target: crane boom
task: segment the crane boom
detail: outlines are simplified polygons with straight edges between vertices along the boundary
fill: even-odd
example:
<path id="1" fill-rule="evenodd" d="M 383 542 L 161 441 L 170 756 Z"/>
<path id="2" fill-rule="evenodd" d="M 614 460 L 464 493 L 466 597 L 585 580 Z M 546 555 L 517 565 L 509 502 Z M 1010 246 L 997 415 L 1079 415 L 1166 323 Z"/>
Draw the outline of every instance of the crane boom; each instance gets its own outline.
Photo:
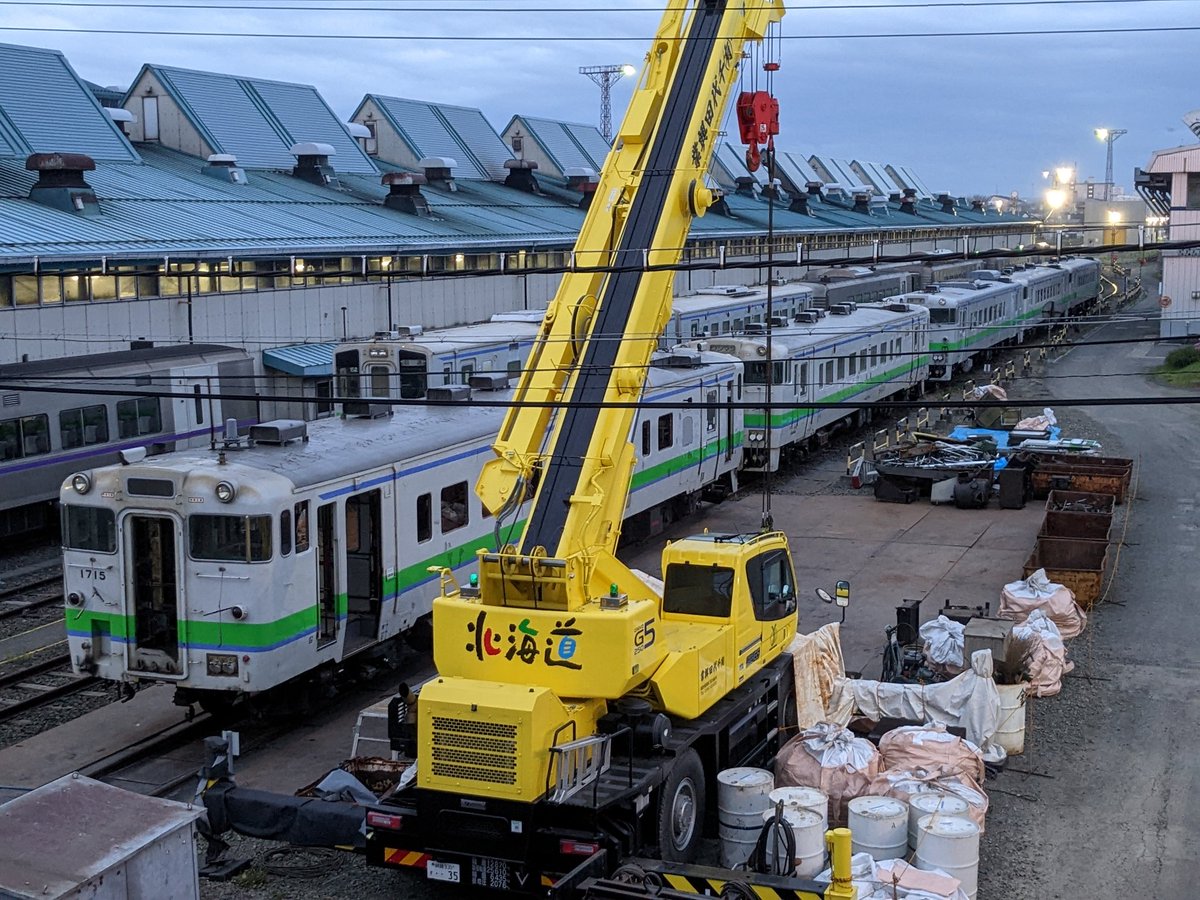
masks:
<path id="1" fill-rule="evenodd" d="M 497 455 L 480 476 L 478 492 L 489 509 L 502 509 L 525 484 L 538 483 L 517 553 L 596 561 L 614 550 L 634 462 L 628 438 L 635 410 L 609 404 L 639 399 L 649 361 L 669 314 L 674 274 L 668 267 L 678 262 L 694 215 L 702 215 L 715 198 L 703 183 L 747 41 L 761 39 L 783 13 L 782 0 L 680 0 L 669 5 L 647 57 L 642 75 L 605 167 L 576 246 L 576 266 L 615 266 L 615 273 L 578 272 L 565 275 L 547 316 L 494 449 Z"/>

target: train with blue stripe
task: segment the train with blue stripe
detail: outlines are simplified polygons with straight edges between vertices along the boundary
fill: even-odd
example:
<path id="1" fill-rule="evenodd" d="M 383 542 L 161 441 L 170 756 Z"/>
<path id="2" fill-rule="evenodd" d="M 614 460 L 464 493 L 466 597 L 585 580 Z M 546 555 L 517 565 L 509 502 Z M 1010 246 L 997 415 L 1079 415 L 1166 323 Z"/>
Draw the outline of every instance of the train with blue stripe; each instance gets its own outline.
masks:
<path id="1" fill-rule="evenodd" d="M 333 671 L 358 656 L 387 653 L 402 634 L 428 629 L 432 600 L 440 591 L 429 567 L 450 568 L 464 581 L 475 568 L 477 550 L 503 546 L 521 525 L 521 510 L 493 517 L 482 506 L 473 488 L 505 410 L 468 401 L 499 401 L 512 397 L 506 386 L 478 375 L 467 385 L 430 386 L 425 397 L 447 405 L 399 405 L 388 414 L 367 399 L 345 401 L 345 417 L 312 422 L 274 421 L 253 426 L 248 439 L 224 440 L 216 451 L 180 451 L 122 465 L 80 470 L 64 482 L 61 493 L 66 624 L 74 669 L 116 681 L 158 681 L 176 684 L 178 702 L 215 708 L 292 682 L 303 674 Z M 643 409 L 631 435 L 638 450 L 625 528 L 639 535 L 652 534 L 694 509 L 701 495 L 734 491 L 742 458 L 741 363 L 721 354 L 684 349 L 655 356 L 643 399 L 675 407 Z M 369 393 L 371 372 L 359 373 Z"/>
<path id="2" fill-rule="evenodd" d="M 53 522 L 55 502 L 64 479 L 81 469 L 117 463 L 122 449 L 143 448 L 151 455 L 212 444 L 230 417 L 245 428 L 257 421 L 256 403 L 210 397 L 214 392 L 255 394 L 254 363 L 245 350 L 208 343 L 177 346 L 153 346 L 67 358 L 13 363 L 0 366 L 0 537 L 10 537 L 42 529 Z M 155 395 L 159 392 L 196 396 L 162 399 Z M 79 386 L 78 392 L 64 392 L 63 388 Z"/>

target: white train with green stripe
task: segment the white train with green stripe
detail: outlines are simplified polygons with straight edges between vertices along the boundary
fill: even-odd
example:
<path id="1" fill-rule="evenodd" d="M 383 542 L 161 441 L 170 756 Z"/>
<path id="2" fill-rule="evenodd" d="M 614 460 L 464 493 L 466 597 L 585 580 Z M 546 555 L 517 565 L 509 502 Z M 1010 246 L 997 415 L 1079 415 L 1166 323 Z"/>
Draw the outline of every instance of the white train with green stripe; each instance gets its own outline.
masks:
<path id="1" fill-rule="evenodd" d="M 453 402 L 443 406 L 401 406 L 380 416 L 380 404 L 366 400 L 347 405 L 362 414 L 311 422 L 276 422 L 254 427 L 254 441 L 232 442 L 221 450 L 177 452 L 79 472 L 66 480 L 61 491 L 67 631 L 73 667 L 113 681 L 175 683 L 177 702 L 215 708 L 286 685 L 312 684 L 306 675 L 331 673 L 357 658 L 393 651 L 397 637 L 421 635 L 439 589 L 429 567 L 450 567 L 465 581 L 481 548 L 495 548 L 522 517 L 519 509 L 502 521 L 486 516 L 473 488 L 502 419 L 503 407 Z M 626 527 L 647 535 L 691 509 L 706 491 L 722 496 L 735 488 L 742 459 L 741 362 L 725 355 L 683 350 L 657 356 L 647 379 L 646 401 L 673 405 L 642 410 L 632 435 L 638 451 Z M 467 399 L 469 388 L 461 385 L 429 389 L 429 399 Z M 473 400 L 505 401 L 510 392 L 475 390 Z"/>
<path id="2" fill-rule="evenodd" d="M 769 389 L 772 410 L 769 414 L 748 409 L 745 415 L 746 439 L 744 469 L 750 471 L 776 471 L 787 456 L 804 452 L 843 425 L 864 423 L 870 419 L 870 409 L 825 408 L 812 405 L 821 402 L 851 402 L 869 404 L 899 397 L 920 395 L 929 373 L 927 348 L 929 313 L 923 306 L 892 302 L 878 305 L 833 304 L 828 311 L 805 310 L 792 324 L 772 330 L 769 342 L 765 333 L 719 335 L 690 345 L 738 357 L 745 365 L 743 394 L 747 404 L 766 403 Z"/>

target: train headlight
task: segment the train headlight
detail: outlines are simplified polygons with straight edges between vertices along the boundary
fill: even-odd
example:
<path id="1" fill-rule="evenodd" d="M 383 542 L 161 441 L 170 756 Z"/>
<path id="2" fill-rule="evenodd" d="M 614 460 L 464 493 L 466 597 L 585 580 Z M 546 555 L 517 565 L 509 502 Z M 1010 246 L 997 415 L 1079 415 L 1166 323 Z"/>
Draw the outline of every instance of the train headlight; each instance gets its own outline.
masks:
<path id="1" fill-rule="evenodd" d="M 946 354 L 942 353 L 934 353 L 931 358 L 933 362 L 938 363 L 944 363 L 946 359 Z"/>
<path id="2" fill-rule="evenodd" d="M 226 503 L 232 502 L 236 496 L 236 489 L 232 483 L 226 481 L 222 481 L 217 484 L 215 488 L 215 495 L 219 502 Z"/>
<path id="3" fill-rule="evenodd" d="M 71 476 L 71 486 L 78 494 L 82 495 L 86 494 L 91 490 L 92 484 L 91 478 L 86 473 L 78 473 Z"/>
<path id="4" fill-rule="evenodd" d="M 238 658 L 236 654 L 206 654 L 206 671 L 209 676 L 236 676 L 238 672 Z"/>
<path id="5" fill-rule="evenodd" d="M 230 613 L 233 618 L 238 621 L 242 621 L 247 618 L 248 614 L 245 608 L 237 605 L 230 607 Z"/>
<path id="6" fill-rule="evenodd" d="M 68 605 L 78 607 L 83 603 L 83 599 L 82 595 L 76 592 L 69 592 L 65 598 Z"/>
<path id="7" fill-rule="evenodd" d="M 749 439 L 753 442 L 760 442 L 764 440 L 765 432 L 760 430 L 753 430 L 749 432 Z"/>

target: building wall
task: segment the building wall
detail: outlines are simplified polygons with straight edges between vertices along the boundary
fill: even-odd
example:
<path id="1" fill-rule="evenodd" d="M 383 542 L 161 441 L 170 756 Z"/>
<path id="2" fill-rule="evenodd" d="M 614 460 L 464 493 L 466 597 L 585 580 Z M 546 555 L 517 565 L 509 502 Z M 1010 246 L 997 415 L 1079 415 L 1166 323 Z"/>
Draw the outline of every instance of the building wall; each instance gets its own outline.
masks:
<path id="1" fill-rule="evenodd" d="M 1179 338 L 1200 334 L 1200 250 L 1179 250 L 1163 252 L 1163 268 L 1162 297 L 1171 301 L 1163 310 L 1160 325 L 1160 335 L 1165 338 Z M 1170 223 L 1168 229 L 1168 240 L 1200 240 L 1200 206 L 1188 208 L 1188 174 L 1200 172 L 1200 144 L 1157 153 L 1147 171 L 1172 174 Z"/>
<path id="2" fill-rule="evenodd" d="M 388 120 L 373 99 L 366 99 L 352 121 L 365 125 L 369 120 L 373 122 L 377 139 L 377 156 L 382 160 L 411 169 L 419 169 L 420 159 L 409 146 L 390 125 Z"/>
<path id="3" fill-rule="evenodd" d="M 147 69 L 135 84 L 124 108 L 134 115 L 137 120 L 127 125 L 129 137 L 135 143 L 145 141 L 143 98 L 150 96 L 158 98 L 159 144 L 198 157 L 201 163 L 215 152 L 203 139 L 153 73 Z"/>
<path id="4" fill-rule="evenodd" d="M 511 125 L 501 136 L 506 144 L 511 148 L 513 135 L 519 130 L 524 137 L 523 150 L 520 156 L 525 159 L 537 163 L 539 173 L 554 177 L 563 178 L 563 172 L 544 150 L 541 144 L 533 138 L 528 127 L 518 118 Z"/>

